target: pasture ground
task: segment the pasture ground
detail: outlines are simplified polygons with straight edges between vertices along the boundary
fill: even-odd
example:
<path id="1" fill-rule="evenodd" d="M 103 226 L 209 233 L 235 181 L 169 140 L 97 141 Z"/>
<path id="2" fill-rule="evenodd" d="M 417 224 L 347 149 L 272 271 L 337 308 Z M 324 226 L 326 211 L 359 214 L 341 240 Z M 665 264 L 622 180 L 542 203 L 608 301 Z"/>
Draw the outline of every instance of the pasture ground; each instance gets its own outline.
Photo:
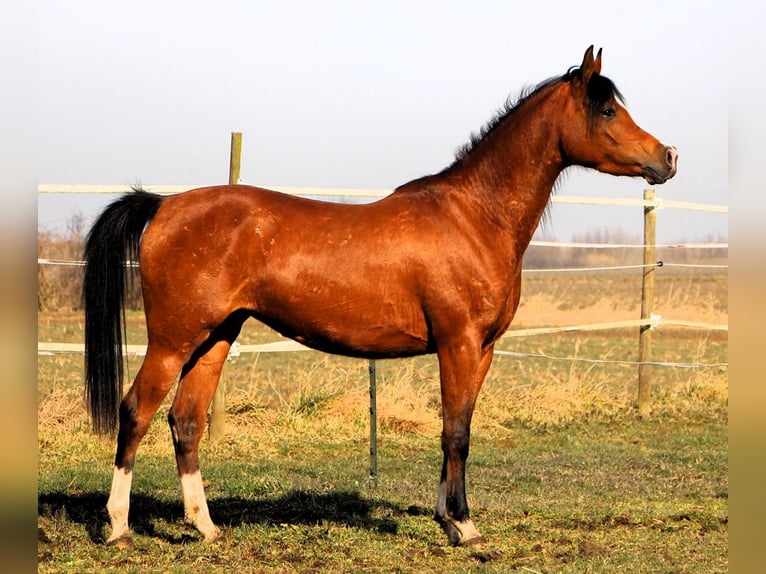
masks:
<path id="1" fill-rule="evenodd" d="M 474 420 L 467 483 L 472 516 L 490 544 L 480 549 L 451 548 L 432 516 L 441 462 L 438 375 L 434 357 L 378 362 L 379 478 L 376 488 L 369 482 L 367 362 L 307 352 L 287 354 L 242 355 L 229 363 L 224 374 L 228 392 L 226 434 L 220 442 L 203 441 L 201 453 L 212 517 L 224 530 L 221 540 L 206 546 L 182 522 L 183 513 L 164 404 L 141 447 L 135 471 L 130 511 L 135 543 L 127 551 L 105 546 L 107 501 L 115 441 L 93 436 L 82 402 L 82 369 L 80 356 L 40 356 L 38 363 L 38 552 L 39 572 L 547 572 L 711 573 L 728 571 L 728 368 L 654 368 L 653 414 L 644 420 L 634 410 L 636 366 L 497 357 L 480 396 Z M 513 328 L 636 319 L 641 283 L 634 274 L 569 276 L 559 274 L 525 278 L 522 305 Z M 715 323 L 728 323 L 726 276 L 703 273 L 658 276 L 657 312 L 666 317 Z M 569 333 L 503 340 L 499 349 L 556 356 L 634 361 L 638 352 L 635 328 L 607 332 Z M 655 360 L 713 364 L 729 362 L 726 333 L 661 327 L 653 334 Z M 42 313 L 38 319 L 39 341 L 82 341 L 82 316 L 75 311 Z M 274 341 L 274 333 L 249 322 L 239 341 L 245 343 Z M 129 313 L 129 342 L 144 343 L 141 313 Z M 127 370 L 134 375 L 141 361 L 130 357 Z"/>

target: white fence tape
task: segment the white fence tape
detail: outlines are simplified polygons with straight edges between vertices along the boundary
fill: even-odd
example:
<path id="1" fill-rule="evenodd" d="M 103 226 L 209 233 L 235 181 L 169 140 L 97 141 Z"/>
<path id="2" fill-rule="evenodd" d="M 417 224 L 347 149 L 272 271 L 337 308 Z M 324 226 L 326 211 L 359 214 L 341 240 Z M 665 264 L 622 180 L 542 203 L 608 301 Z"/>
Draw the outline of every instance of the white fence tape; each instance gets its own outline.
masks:
<path id="1" fill-rule="evenodd" d="M 607 364 L 633 366 L 644 365 L 665 367 L 688 368 L 728 368 L 728 363 L 712 363 L 708 364 L 696 363 L 687 363 L 656 361 L 645 361 L 643 362 L 635 361 L 604 359 L 592 359 L 569 357 L 560 357 L 537 353 L 524 353 L 508 351 L 495 351 L 495 355 L 519 358 L 533 358 L 560 361 L 581 362 L 592 364 Z"/>
<path id="2" fill-rule="evenodd" d="M 548 268 L 522 269 L 522 273 L 551 273 L 574 272 L 607 271 L 635 269 L 642 269 L 652 267 L 670 267 L 687 268 L 710 269 L 728 269 L 728 265 L 724 264 L 689 264 L 667 263 L 659 261 L 653 264 L 621 265 L 593 267 L 557 268 Z M 38 258 L 37 265 L 52 266 L 77 266 L 81 267 L 85 265 L 85 261 L 71 260 L 58 260 Z M 140 267 L 139 262 L 128 262 L 125 264 L 130 267 Z"/>

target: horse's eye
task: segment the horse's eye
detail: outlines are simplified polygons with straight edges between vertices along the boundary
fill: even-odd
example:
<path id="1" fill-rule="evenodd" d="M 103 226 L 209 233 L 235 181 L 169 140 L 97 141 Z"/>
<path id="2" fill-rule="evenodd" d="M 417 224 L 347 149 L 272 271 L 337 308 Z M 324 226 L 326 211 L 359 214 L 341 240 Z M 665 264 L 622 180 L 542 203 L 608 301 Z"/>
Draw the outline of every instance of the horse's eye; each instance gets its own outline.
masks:
<path id="1" fill-rule="evenodd" d="M 615 109 L 611 108 L 607 108 L 601 111 L 601 115 L 604 117 L 609 118 L 615 117 L 616 113 Z"/>

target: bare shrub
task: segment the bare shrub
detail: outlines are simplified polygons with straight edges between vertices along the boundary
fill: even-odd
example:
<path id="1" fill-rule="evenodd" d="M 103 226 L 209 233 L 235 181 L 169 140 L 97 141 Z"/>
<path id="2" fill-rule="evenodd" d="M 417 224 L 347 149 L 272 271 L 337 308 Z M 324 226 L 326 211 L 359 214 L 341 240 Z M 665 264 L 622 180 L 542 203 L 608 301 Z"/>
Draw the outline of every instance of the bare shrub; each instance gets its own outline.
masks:
<path id="1" fill-rule="evenodd" d="M 72 310 L 81 308 L 81 297 L 83 274 L 83 267 L 76 263 L 81 260 L 85 237 L 84 220 L 81 215 L 75 215 L 69 222 L 65 234 L 44 231 L 38 233 L 38 258 L 52 260 L 60 263 L 38 265 L 38 310 Z"/>
<path id="2" fill-rule="evenodd" d="M 38 258 L 52 261 L 52 263 L 38 264 L 38 311 L 67 310 L 82 310 L 82 292 L 84 269 L 81 263 L 87 234 L 84 217 L 80 214 L 76 214 L 68 221 L 66 232 L 38 231 Z M 132 276 L 126 295 L 126 308 L 136 310 L 143 309 L 140 284 L 137 269 L 130 272 Z"/>

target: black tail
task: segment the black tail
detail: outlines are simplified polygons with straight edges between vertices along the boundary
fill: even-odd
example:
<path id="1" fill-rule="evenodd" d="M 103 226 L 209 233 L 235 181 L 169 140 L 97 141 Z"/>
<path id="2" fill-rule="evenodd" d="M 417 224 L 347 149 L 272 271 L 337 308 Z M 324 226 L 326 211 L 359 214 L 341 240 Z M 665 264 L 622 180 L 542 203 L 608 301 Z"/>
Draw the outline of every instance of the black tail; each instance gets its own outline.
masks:
<path id="1" fill-rule="evenodd" d="M 87 237 L 84 254 L 85 266 L 83 297 L 85 312 L 85 389 L 93 422 L 93 429 L 99 434 L 113 434 L 117 426 L 119 404 L 122 397 L 123 361 L 124 297 L 129 276 L 126 267 L 132 262 L 137 262 L 141 237 L 145 227 L 155 214 L 162 200 L 161 196 L 149 193 L 139 188 L 133 188 L 133 193 L 126 194 L 109 205 L 95 222 Z"/>

